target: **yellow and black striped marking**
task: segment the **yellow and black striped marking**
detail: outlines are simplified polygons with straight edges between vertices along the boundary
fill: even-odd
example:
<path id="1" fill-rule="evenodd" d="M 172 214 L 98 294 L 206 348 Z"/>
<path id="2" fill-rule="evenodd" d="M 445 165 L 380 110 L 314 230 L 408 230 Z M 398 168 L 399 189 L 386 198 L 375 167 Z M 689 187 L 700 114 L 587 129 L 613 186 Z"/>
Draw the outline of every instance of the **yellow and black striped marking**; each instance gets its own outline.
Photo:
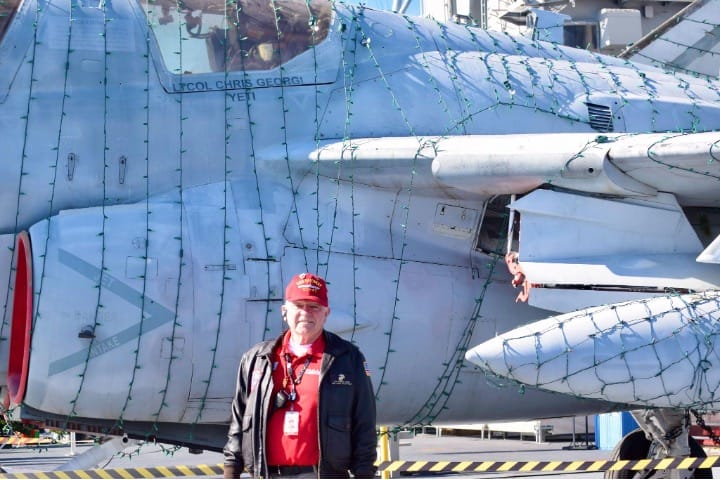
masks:
<path id="1" fill-rule="evenodd" d="M 709 468 L 720 466 L 720 455 L 704 458 L 676 458 L 612 461 L 608 460 L 586 461 L 510 461 L 501 462 L 487 461 L 482 462 L 418 461 L 387 461 L 377 463 L 379 472 L 438 473 L 486 473 L 509 472 L 588 472 L 626 470 L 652 470 Z M 123 468 L 17 473 L 0 473 L 0 478 L 17 479 L 93 479 L 97 478 L 110 479 L 155 478 L 180 477 L 197 477 L 223 474 L 223 464 L 210 465 Z"/>
<path id="2" fill-rule="evenodd" d="M 629 460 L 612 461 L 608 460 L 586 461 L 514 461 L 496 462 L 492 461 L 476 462 L 469 461 L 461 462 L 454 462 L 406 461 L 382 462 L 378 464 L 378 471 L 418 473 L 460 472 L 469 473 L 522 472 L 588 472 L 624 470 L 656 470 L 710 468 L 720 465 L 720 457 L 715 456 L 704 458 L 683 457 L 677 458 Z"/>
<path id="3" fill-rule="evenodd" d="M 187 477 L 198 477 L 223 474 L 223 464 L 209 465 L 202 464 L 193 466 L 142 467 L 132 468 L 101 469 L 41 472 L 6 474 L 0 474 L 0 478 L 23 479 L 123 479 L 148 478 Z"/>

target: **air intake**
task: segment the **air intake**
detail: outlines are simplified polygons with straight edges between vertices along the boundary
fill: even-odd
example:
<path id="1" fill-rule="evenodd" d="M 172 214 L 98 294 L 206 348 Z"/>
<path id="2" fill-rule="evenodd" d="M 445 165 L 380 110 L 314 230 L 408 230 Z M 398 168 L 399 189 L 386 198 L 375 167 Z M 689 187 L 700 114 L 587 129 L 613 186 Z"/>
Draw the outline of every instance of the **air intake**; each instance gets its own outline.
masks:
<path id="1" fill-rule="evenodd" d="M 613 118 L 612 113 L 609 107 L 602 105 L 586 103 L 588 110 L 588 114 L 590 126 L 594 129 L 601 132 L 613 132 Z"/>

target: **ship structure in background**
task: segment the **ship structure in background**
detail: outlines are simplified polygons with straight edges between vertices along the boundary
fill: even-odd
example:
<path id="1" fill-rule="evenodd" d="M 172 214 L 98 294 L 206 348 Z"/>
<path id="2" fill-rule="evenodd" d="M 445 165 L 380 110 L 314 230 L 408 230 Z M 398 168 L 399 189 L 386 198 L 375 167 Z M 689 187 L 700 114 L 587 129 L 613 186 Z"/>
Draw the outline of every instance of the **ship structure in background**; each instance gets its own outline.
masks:
<path id="1" fill-rule="evenodd" d="M 686 73 L 717 77 L 720 73 L 720 43 L 716 20 L 720 14 L 720 5 L 714 0 L 685 0 L 668 2 L 652 0 L 462 0 L 452 2 L 418 1 L 421 13 L 443 21 L 477 25 L 492 30 L 527 36 L 627 59 L 637 63 L 649 64 Z"/>

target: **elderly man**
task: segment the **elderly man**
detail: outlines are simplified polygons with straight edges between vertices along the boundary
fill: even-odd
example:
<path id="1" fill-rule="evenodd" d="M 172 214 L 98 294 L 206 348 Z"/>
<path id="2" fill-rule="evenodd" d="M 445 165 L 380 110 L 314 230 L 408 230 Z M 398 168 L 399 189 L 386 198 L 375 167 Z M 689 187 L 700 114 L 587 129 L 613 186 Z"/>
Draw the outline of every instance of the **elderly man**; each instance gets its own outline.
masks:
<path id="1" fill-rule="evenodd" d="M 365 359 L 357 347 L 323 328 L 330 312 L 326 282 L 320 277 L 307 272 L 295 276 L 286 287 L 284 304 L 281 308 L 283 319 L 289 329 L 275 340 L 258 343 L 244 354 L 239 365 L 236 391 L 232 406 L 228 441 L 224 449 L 224 478 L 237 478 L 244 469 L 257 478 L 349 478 L 350 474 L 359 478 L 373 477 L 375 473 L 376 446 L 374 394 Z"/>

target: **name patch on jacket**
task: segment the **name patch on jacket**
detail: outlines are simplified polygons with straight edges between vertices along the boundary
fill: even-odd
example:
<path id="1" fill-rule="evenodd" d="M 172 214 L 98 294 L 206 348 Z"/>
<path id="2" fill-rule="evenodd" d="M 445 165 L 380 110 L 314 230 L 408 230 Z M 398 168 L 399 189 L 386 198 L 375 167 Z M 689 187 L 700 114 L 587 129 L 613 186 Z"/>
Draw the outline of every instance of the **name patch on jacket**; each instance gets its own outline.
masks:
<path id="1" fill-rule="evenodd" d="M 331 382 L 332 385 L 341 385 L 352 386 L 352 382 L 346 379 L 346 378 L 345 374 L 340 373 Z"/>

